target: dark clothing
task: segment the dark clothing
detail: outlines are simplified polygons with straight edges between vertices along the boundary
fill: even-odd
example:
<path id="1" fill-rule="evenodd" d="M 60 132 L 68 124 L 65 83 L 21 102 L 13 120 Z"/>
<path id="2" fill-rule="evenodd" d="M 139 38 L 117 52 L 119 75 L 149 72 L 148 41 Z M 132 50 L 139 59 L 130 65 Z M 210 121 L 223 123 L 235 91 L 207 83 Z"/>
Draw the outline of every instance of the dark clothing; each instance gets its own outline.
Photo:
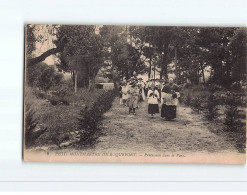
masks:
<path id="1" fill-rule="evenodd" d="M 169 120 L 176 118 L 176 106 L 174 105 L 169 105 L 163 104 L 161 110 L 161 117 L 165 117 L 168 121 Z"/>
<path id="2" fill-rule="evenodd" d="M 159 113 L 159 109 L 158 104 L 149 104 L 148 107 L 148 114 L 152 114 Z"/>
<path id="3" fill-rule="evenodd" d="M 172 93 L 172 89 L 173 89 L 171 84 L 167 84 L 163 87 L 162 92 L 168 93 Z"/>
<path id="4" fill-rule="evenodd" d="M 119 89 L 119 97 L 122 98 L 122 86 L 120 86 Z"/>

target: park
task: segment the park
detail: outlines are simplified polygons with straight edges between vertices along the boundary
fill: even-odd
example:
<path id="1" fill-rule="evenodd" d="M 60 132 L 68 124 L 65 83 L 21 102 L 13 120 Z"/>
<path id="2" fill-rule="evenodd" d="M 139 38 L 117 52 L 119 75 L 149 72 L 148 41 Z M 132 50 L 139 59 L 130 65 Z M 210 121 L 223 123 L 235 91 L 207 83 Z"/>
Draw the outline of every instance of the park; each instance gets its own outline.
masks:
<path id="1" fill-rule="evenodd" d="M 95 153 L 124 153 L 169 154 L 178 152 L 181 157 L 187 153 L 239 153 L 244 154 L 246 150 L 246 77 L 247 29 L 238 27 L 193 27 L 171 26 L 132 26 L 86 25 L 42 25 L 30 24 L 25 26 L 25 70 L 24 93 L 24 148 L 28 150 L 41 151 L 83 151 Z M 176 111 L 176 117 L 172 120 L 163 120 L 159 113 L 150 118 L 148 108 L 147 94 L 136 110 L 134 115 L 130 114 L 126 105 L 120 104 L 119 88 L 123 83 L 127 83 L 138 79 L 142 80 L 145 86 L 152 80 L 155 87 L 157 82 L 166 84 L 171 79 L 180 94 Z M 113 86 L 99 89 L 98 85 Z M 157 108 L 162 109 L 162 104 L 159 100 Z"/>

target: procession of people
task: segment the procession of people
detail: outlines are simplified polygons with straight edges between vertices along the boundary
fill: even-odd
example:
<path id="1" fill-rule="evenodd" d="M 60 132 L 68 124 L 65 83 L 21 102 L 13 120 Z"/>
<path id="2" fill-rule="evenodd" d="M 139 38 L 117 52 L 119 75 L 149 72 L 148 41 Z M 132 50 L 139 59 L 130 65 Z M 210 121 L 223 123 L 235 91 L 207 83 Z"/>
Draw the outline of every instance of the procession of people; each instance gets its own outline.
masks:
<path id="1" fill-rule="evenodd" d="M 178 86 L 174 82 L 172 78 L 167 80 L 157 79 L 148 79 L 145 83 L 142 78 L 138 78 L 134 76 L 129 79 L 125 79 L 120 82 L 119 92 L 120 94 L 120 104 L 129 108 L 129 114 L 135 115 L 137 110 L 142 102 L 147 102 L 147 111 L 151 118 L 154 118 L 155 115 L 158 114 L 165 120 L 171 120 L 176 118 L 177 107 L 179 102 L 180 95 Z"/>

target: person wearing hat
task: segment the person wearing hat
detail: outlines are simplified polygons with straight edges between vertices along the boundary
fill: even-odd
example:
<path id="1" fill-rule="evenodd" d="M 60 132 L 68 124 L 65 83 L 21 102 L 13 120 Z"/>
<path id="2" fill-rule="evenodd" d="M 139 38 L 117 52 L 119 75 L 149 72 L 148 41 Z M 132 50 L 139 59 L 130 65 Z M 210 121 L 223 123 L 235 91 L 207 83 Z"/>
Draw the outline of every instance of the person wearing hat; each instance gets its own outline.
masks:
<path id="1" fill-rule="evenodd" d="M 139 97 L 138 106 L 139 108 L 139 103 L 145 100 L 145 95 L 144 91 L 145 83 L 144 83 L 142 78 L 139 78 L 138 81 L 138 86 L 140 91 L 139 92 Z"/>
<path id="2" fill-rule="evenodd" d="M 148 92 L 148 114 L 151 114 L 151 118 L 153 118 L 154 114 L 159 113 L 159 108 L 158 104 L 159 100 L 159 92 L 156 90 L 154 85 L 152 85 L 151 84 L 150 89 Z"/>
<path id="3" fill-rule="evenodd" d="M 129 114 L 133 113 L 134 116 L 135 114 L 135 109 L 137 108 L 138 104 L 139 93 L 139 89 L 137 85 L 137 82 L 133 81 L 131 83 L 130 81 L 129 95 L 128 99 L 127 104 L 129 108 Z"/>

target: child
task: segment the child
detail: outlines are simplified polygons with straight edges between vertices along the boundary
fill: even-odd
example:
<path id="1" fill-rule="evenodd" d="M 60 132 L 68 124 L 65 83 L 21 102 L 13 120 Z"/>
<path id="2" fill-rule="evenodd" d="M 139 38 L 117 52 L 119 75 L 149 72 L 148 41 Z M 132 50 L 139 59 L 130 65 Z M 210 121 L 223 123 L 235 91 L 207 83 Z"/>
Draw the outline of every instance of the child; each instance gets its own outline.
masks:
<path id="1" fill-rule="evenodd" d="M 153 116 L 155 113 L 159 113 L 159 108 L 158 103 L 159 97 L 159 93 L 156 89 L 155 91 L 155 86 L 152 85 L 150 88 L 150 90 L 148 92 L 148 114 L 151 114 L 151 118 L 153 118 Z"/>
<path id="2" fill-rule="evenodd" d="M 128 93 L 129 89 L 126 83 L 123 83 L 121 91 L 122 97 L 122 102 L 126 107 L 126 103 L 128 99 Z"/>

